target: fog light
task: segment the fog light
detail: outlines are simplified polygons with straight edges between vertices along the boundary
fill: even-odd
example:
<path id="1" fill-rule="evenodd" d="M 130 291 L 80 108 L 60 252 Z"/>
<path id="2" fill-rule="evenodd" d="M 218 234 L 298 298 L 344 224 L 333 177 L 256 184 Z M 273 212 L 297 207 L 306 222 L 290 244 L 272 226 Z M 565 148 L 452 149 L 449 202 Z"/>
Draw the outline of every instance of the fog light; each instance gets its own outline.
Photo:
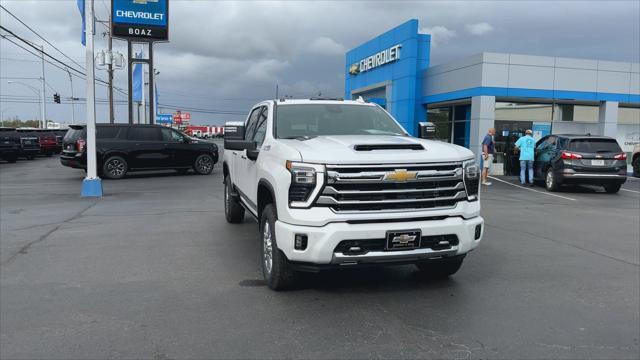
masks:
<path id="1" fill-rule="evenodd" d="M 305 250 L 307 247 L 308 239 L 307 235 L 303 234 L 297 234 L 295 235 L 294 248 L 297 250 Z"/>
<path id="2" fill-rule="evenodd" d="M 480 224 L 475 227 L 475 240 L 477 240 L 481 237 L 482 229 L 482 224 L 481 226 Z"/>

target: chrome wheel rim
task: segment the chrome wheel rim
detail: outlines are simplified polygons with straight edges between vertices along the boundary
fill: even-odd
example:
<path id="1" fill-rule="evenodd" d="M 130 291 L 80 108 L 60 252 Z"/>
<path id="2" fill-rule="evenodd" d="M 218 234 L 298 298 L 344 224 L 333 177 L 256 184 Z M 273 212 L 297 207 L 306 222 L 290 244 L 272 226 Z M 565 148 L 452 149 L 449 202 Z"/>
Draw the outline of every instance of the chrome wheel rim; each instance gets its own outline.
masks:
<path id="1" fill-rule="evenodd" d="M 121 161 L 117 159 L 111 159 L 107 164 L 107 172 L 111 175 L 115 177 L 119 177 L 123 175 L 125 171 L 125 164 Z"/>
<path id="2" fill-rule="evenodd" d="M 225 190 L 224 194 L 225 206 L 225 212 L 228 213 L 229 213 L 229 205 L 230 207 L 229 198 L 230 200 L 229 191 L 230 191 L 229 188 L 228 182 L 225 182 Z"/>
<path id="3" fill-rule="evenodd" d="M 213 164 L 212 166 L 212 161 L 210 157 L 209 156 L 205 156 L 203 155 L 198 158 L 197 162 L 197 166 L 200 172 L 205 173 L 211 171 Z"/>
<path id="4" fill-rule="evenodd" d="M 272 241 L 269 222 L 267 221 L 265 224 L 263 234 L 263 254 L 264 266 L 267 274 L 270 274 L 272 269 L 273 254 L 273 250 Z"/>
<path id="5" fill-rule="evenodd" d="M 553 174 L 550 170 L 549 172 L 548 170 L 546 178 L 546 182 L 547 188 L 551 188 L 553 185 Z"/>

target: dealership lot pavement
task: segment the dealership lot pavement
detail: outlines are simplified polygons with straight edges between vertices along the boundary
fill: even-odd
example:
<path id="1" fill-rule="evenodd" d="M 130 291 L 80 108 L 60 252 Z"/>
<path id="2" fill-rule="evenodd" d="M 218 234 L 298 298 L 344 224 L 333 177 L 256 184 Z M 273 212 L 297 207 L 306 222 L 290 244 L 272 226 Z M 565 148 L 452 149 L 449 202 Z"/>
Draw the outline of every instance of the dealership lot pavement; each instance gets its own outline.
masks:
<path id="1" fill-rule="evenodd" d="M 212 176 L 180 175 L 170 173 L 134 175 L 121 181 L 104 181 L 105 198 L 99 200 L 78 198 L 83 172 L 61 167 L 56 157 L 0 165 L 0 358 L 154 358 L 375 358 L 637 358 L 639 353 L 640 215 L 640 180 L 629 180 L 620 193 L 612 196 L 594 188 L 572 188 L 553 197 L 538 187 L 531 189 L 517 187 L 513 178 L 503 178 L 482 193 L 484 215 L 487 225 L 484 241 L 467 259 L 460 273 L 446 281 L 422 280 L 412 266 L 381 269 L 353 270 L 306 276 L 300 290 L 275 293 L 262 286 L 256 223 L 248 218 L 243 225 L 230 225 L 224 222 L 221 169 L 217 165 Z"/>

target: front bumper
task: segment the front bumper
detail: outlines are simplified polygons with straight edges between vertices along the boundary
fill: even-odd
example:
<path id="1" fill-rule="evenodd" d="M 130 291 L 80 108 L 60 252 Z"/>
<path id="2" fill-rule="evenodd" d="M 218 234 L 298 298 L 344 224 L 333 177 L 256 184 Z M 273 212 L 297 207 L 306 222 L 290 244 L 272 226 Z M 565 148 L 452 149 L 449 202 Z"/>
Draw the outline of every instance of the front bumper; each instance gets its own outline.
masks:
<path id="1" fill-rule="evenodd" d="M 431 258 L 466 254 L 477 246 L 481 240 L 484 232 L 484 221 L 482 217 L 478 216 L 468 219 L 456 216 L 438 220 L 352 224 L 344 222 L 334 222 L 319 227 L 295 225 L 277 221 L 275 227 L 278 248 L 283 251 L 289 261 L 300 263 L 330 265 L 382 264 L 404 262 L 409 263 Z M 387 231 L 403 231 L 411 229 L 420 229 L 423 236 L 447 235 L 454 234 L 458 237 L 458 244 L 446 250 L 434 250 L 427 248 L 393 251 L 371 251 L 365 254 L 351 255 L 334 251 L 339 243 L 344 240 L 385 238 Z M 308 244 L 306 250 L 295 250 L 294 245 L 295 234 L 306 234 L 308 238 Z M 482 225 L 481 235 L 475 240 L 475 230 L 477 225 Z"/>

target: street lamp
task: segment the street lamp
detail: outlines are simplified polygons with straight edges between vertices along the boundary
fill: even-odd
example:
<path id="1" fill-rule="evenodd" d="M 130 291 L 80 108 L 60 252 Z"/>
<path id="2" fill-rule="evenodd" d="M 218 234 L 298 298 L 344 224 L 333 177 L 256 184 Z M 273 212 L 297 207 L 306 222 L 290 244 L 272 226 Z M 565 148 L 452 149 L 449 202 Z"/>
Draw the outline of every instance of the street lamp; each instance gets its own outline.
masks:
<path id="1" fill-rule="evenodd" d="M 22 82 L 10 80 L 6 82 L 9 84 L 16 84 L 24 86 L 28 88 L 34 92 L 38 97 L 39 98 L 39 102 L 44 102 L 44 100 L 39 90 L 36 88 L 32 86 Z M 44 116 L 44 106 L 41 106 L 41 123 L 42 128 L 46 128 L 45 120 Z"/>

